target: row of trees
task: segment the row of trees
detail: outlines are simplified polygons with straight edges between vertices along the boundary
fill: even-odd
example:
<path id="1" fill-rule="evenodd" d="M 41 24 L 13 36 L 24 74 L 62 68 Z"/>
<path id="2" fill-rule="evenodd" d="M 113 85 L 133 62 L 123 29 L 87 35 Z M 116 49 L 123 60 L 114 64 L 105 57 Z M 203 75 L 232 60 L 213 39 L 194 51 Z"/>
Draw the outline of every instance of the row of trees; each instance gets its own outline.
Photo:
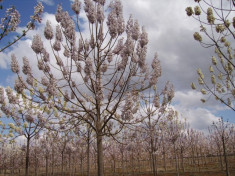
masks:
<path id="1" fill-rule="evenodd" d="M 235 132 L 233 126 L 220 120 L 209 127 L 209 134 L 205 135 L 204 133 L 192 129 L 184 122 L 179 121 L 177 117 L 171 114 L 160 121 L 158 126 L 150 129 L 142 125 L 136 127 L 130 126 L 126 128 L 114 138 L 112 137 L 104 137 L 104 170 L 105 175 L 117 175 L 148 173 L 152 173 L 156 175 L 160 172 L 174 172 L 178 175 L 185 172 L 201 172 L 210 170 L 225 171 L 233 170 L 233 163 L 235 155 Z M 77 173 L 84 175 L 94 175 L 98 169 L 98 165 L 96 163 L 97 155 L 96 134 L 88 127 L 84 127 L 83 130 L 75 130 L 67 132 L 45 131 L 39 136 L 33 139 L 30 144 L 29 161 L 29 173 L 36 175 L 46 174 L 47 175 L 74 175 Z M 5 143 L 1 143 L 1 152 L 0 174 L 21 175 L 25 173 L 24 167 L 27 161 L 25 158 L 27 155 L 27 138 L 19 142 Z M 154 133 L 154 138 L 151 137 Z"/>

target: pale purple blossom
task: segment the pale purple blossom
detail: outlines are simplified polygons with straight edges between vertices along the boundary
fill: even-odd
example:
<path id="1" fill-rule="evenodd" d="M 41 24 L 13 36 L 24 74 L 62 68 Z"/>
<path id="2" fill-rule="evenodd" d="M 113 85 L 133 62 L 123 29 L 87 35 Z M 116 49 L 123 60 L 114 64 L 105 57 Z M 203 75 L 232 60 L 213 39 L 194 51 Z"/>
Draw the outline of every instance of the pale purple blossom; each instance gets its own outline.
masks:
<path id="1" fill-rule="evenodd" d="M 124 46 L 123 42 L 124 38 L 120 38 L 122 39 L 119 39 L 117 44 L 116 45 L 113 50 L 113 53 L 119 55 L 119 54 L 122 50 Z"/>
<path id="2" fill-rule="evenodd" d="M 37 4 L 38 5 L 34 7 L 34 16 L 31 16 L 31 19 L 35 21 L 38 21 L 40 23 L 42 19 L 41 16 L 41 15 L 43 12 L 44 7 L 43 6 L 41 2 L 40 2 Z"/>
<path id="3" fill-rule="evenodd" d="M 0 28 L 1 30 L 5 30 L 6 32 L 7 33 L 12 31 L 16 31 L 17 28 L 20 22 L 20 15 L 18 11 L 13 7 L 6 9 L 6 16 L 3 18 L 1 18 Z"/>
<path id="4" fill-rule="evenodd" d="M 148 44 L 148 35 L 146 31 L 145 30 L 144 25 L 142 28 L 142 33 L 141 33 L 139 42 L 142 48 L 146 45 Z"/>
<path id="5" fill-rule="evenodd" d="M 20 70 L 18 62 L 14 54 L 12 54 L 11 57 L 11 68 L 12 72 L 17 73 L 19 73 Z"/>
<path id="6" fill-rule="evenodd" d="M 23 60 L 23 64 L 22 71 L 25 75 L 29 75 L 27 74 L 32 75 L 32 71 L 31 67 L 29 63 L 29 61 L 24 55 Z"/>
<path id="7" fill-rule="evenodd" d="M 62 60 L 59 56 L 56 56 L 57 65 L 60 65 L 58 66 L 63 67 L 64 65 L 63 61 Z"/>
<path id="8" fill-rule="evenodd" d="M 49 62 L 50 60 L 49 54 L 44 48 L 42 54 L 43 52 L 43 61 L 45 62 Z"/>
<path id="9" fill-rule="evenodd" d="M 154 97 L 153 101 L 153 105 L 157 108 L 160 108 L 160 98 L 158 94 L 157 93 Z"/>
<path id="10" fill-rule="evenodd" d="M 151 75 L 150 81 L 150 85 L 153 85 L 157 83 L 158 79 L 161 75 L 161 68 L 160 61 L 159 61 L 156 53 L 155 56 L 151 65 L 153 70 L 152 74 Z"/>
<path id="11" fill-rule="evenodd" d="M 26 81 L 29 85 L 33 86 L 34 80 L 35 79 L 31 76 L 33 75 L 28 75 Z"/>
<path id="12" fill-rule="evenodd" d="M 53 49 L 56 51 L 60 51 L 61 49 L 61 45 L 59 41 L 57 40 L 56 39 L 53 45 Z"/>
<path id="13" fill-rule="evenodd" d="M 113 12 L 114 10 L 114 13 L 118 16 L 122 14 L 123 12 L 123 7 L 120 0 L 112 0 L 109 6 L 112 10 Z"/>
<path id="14" fill-rule="evenodd" d="M 29 111 L 28 112 L 25 116 L 25 120 L 30 123 L 32 123 L 36 120 L 35 119 L 33 116 L 33 112 L 31 110 Z"/>
<path id="15" fill-rule="evenodd" d="M 84 5 L 85 3 L 84 9 L 86 13 L 88 19 L 91 24 L 95 23 L 96 19 L 96 12 L 95 7 L 92 1 L 90 0 L 84 0 Z"/>
<path id="16" fill-rule="evenodd" d="M 132 32 L 132 37 L 134 40 L 138 40 L 140 33 L 139 25 L 137 20 L 135 20 L 135 22 L 132 28 L 131 34 Z"/>
<path id="17" fill-rule="evenodd" d="M 68 58 L 70 55 L 70 54 L 69 50 L 67 46 L 65 46 L 64 50 L 63 55 Z"/>
<path id="18" fill-rule="evenodd" d="M 97 10 L 97 20 L 100 24 L 101 23 L 103 22 L 105 17 L 104 14 L 103 6 L 99 4 L 98 3 Z"/>
<path id="19" fill-rule="evenodd" d="M 37 116 L 38 120 L 38 122 L 39 122 L 41 126 L 45 124 L 46 120 L 45 117 L 43 117 L 42 113 L 39 112 Z"/>
<path id="20" fill-rule="evenodd" d="M 53 31 L 50 21 L 47 20 L 46 25 L 44 31 L 44 35 L 46 39 L 51 40 L 53 37 Z"/>
<path id="21" fill-rule="evenodd" d="M 19 102 L 19 101 L 15 95 L 14 96 L 13 91 L 9 86 L 8 88 L 7 86 L 6 91 L 8 98 L 10 104 L 18 104 Z"/>
<path id="22" fill-rule="evenodd" d="M 122 51 L 124 54 L 130 56 L 134 51 L 134 43 L 133 39 L 129 36 L 128 36 L 123 48 Z"/>
<path id="23" fill-rule="evenodd" d="M 144 68 L 146 65 L 145 60 L 146 62 L 147 47 L 148 46 L 141 47 L 139 43 L 138 42 L 137 49 L 137 54 L 139 58 L 138 61 L 139 66 L 141 69 L 145 69 Z"/>
<path id="24" fill-rule="evenodd" d="M 43 70 L 44 69 L 44 65 L 42 60 L 38 60 L 38 65 L 37 65 L 39 70 Z"/>
<path id="25" fill-rule="evenodd" d="M 81 2 L 79 0 L 75 0 L 71 7 L 72 7 L 72 10 L 78 15 L 80 12 L 81 6 Z"/>
<path id="26" fill-rule="evenodd" d="M 132 97 L 130 93 L 127 93 L 124 106 L 122 112 L 122 119 L 125 120 L 129 120 L 133 118 L 132 108 L 134 104 L 133 105 Z"/>
<path id="27" fill-rule="evenodd" d="M 43 43 L 41 39 L 40 34 L 39 36 L 38 34 L 34 36 L 33 39 L 31 47 L 36 54 L 42 53 L 43 49 Z"/>
<path id="28" fill-rule="evenodd" d="M 90 46 L 93 50 L 95 48 L 95 44 L 94 37 L 95 36 L 91 35 L 90 44 Z"/>
<path id="29" fill-rule="evenodd" d="M 108 16 L 108 20 L 107 23 L 110 35 L 112 38 L 115 38 L 117 34 L 117 30 L 118 26 L 117 18 L 116 14 L 112 11 L 111 11 Z"/>
<path id="30" fill-rule="evenodd" d="M 58 23 L 61 22 L 63 13 L 63 10 L 61 5 L 58 5 L 57 7 L 57 11 L 55 15 L 56 20 Z"/>
<path id="31" fill-rule="evenodd" d="M 23 83 L 23 79 L 24 78 L 20 77 L 16 79 L 15 82 L 14 89 L 15 89 L 17 93 L 22 93 L 23 91 L 26 87 L 24 81 Z"/>
<path id="32" fill-rule="evenodd" d="M 56 85 L 57 87 L 56 82 L 56 80 L 54 78 L 50 78 L 49 83 L 46 90 L 47 90 L 48 93 L 50 97 L 50 94 L 52 96 L 56 95 L 57 91 Z"/>
<path id="33" fill-rule="evenodd" d="M 73 44 L 73 43 L 75 40 L 75 24 L 71 17 L 69 15 L 67 11 L 65 12 L 60 12 L 62 13 L 61 16 L 60 22 L 62 27 L 64 28 L 64 34 L 67 39 L 69 39 L 71 44 Z"/>
<path id="34" fill-rule="evenodd" d="M 90 75 L 92 71 L 92 62 L 91 58 L 87 58 L 85 62 L 84 72 L 86 75 Z"/>
<path id="35" fill-rule="evenodd" d="M 44 66 L 43 71 L 47 73 L 51 72 L 50 71 L 50 66 L 46 63 Z"/>
<path id="36" fill-rule="evenodd" d="M 127 35 L 131 35 L 132 33 L 132 29 L 134 25 L 133 22 L 134 24 L 132 15 L 130 15 L 128 22 L 127 20 L 126 31 Z"/>
<path id="37" fill-rule="evenodd" d="M 48 86 L 49 85 L 49 81 L 44 75 L 41 79 L 41 84 L 45 86 Z"/>
<path id="38" fill-rule="evenodd" d="M 125 22 L 123 16 L 124 15 L 119 15 L 117 19 L 117 29 L 118 35 L 121 35 L 125 30 Z"/>
<path id="39" fill-rule="evenodd" d="M 61 41 L 63 40 L 62 33 L 59 25 L 57 25 L 56 28 L 56 40 Z"/>

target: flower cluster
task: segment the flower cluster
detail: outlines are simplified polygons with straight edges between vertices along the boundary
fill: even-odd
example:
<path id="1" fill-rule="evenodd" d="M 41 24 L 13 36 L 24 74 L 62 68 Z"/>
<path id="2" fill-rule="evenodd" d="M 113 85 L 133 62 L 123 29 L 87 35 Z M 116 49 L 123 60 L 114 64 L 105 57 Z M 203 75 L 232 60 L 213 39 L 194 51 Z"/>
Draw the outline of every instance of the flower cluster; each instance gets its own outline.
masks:
<path id="1" fill-rule="evenodd" d="M 37 5 L 37 6 L 34 7 L 34 15 L 32 16 L 31 17 L 32 20 L 35 21 L 39 22 L 40 23 L 42 19 L 41 16 L 41 15 L 43 12 L 44 7 L 43 6 L 41 2 L 40 1 Z"/>
<path id="2" fill-rule="evenodd" d="M 194 35 L 193 35 L 195 40 L 201 42 L 202 40 L 202 39 L 201 35 L 197 32 L 195 32 Z"/>
<path id="3" fill-rule="evenodd" d="M 44 30 L 44 35 L 46 39 L 51 40 L 53 37 L 53 32 L 52 27 L 49 21 L 47 21 L 46 24 L 46 26 Z"/>
<path id="4" fill-rule="evenodd" d="M 41 39 L 40 34 L 39 36 L 38 34 L 34 36 L 33 39 L 31 47 L 36 54 L 38 54 L 42 53 L 44 48 L 43 47 L 43 43 Z"/>
<path id="5" fill-rule="evenodd" d="M 75 0 L 71 7 L 72 7 L 72 10 L 78 15 L 80 12 L 81 6 L 81 2 L 79 0 Z"/>
<path id="6" fill-rule="evenodd" d="M 161 68 L 160 61 L 159 61 L 156 53 L 155 56 L 153 60 L 152 65 L 153 72 L 151 76 L 149 84 L 151 85 L 155 85 L 157 83 L 158 79 L 161 75 Z"/>
<path id="7" fill-rule="evenodd" d="M 20 71 L 18 62 L 14 54 L 12 54 L 11 57 L 11 68 L 12 72 L 16 73 L 20 73 L 18 72 Z"/>
<path id="8" fill-rule="evenodd" d="M 109 6 L 111 10 L 111 11 L 108 16 L 107 24 L 109 29 L 110 36 L 113 38 L 115 38 L 117 34 L 118 35 L 122 34 L 124 31 L 125 27 L 123 15 L 123 8 L 121 2 L 119 0 L 115 0 L 111 2 Z"/>
<path id="9" fill-rule="evenodd" d="M 75 43 L 75 38 L 76 40 L 75 33 L 75 24 L 72 18 L 70 17 L 68 12 L 67 11 L 63 12 L 62 6 L 58 5 L 56 16 L 56 18 L 57 22 L 61 24 L 62 28 L 64 29 L 64 33 L 65 37 L 69 40 L 72 45 L 76 44 Z M 59 28 L 57 28 L 58 37 L 57 39 L 58 41 L 62 41 L 62 37 L 61 36 L 58 32 L 59 32 Z"/>
<path id="10" fill-rule="evenodd" d="M 208 8 L 207 11 L 207 19 L 209 24 L 214 24 L 215 18 L 213 14 L 213 12 L 212 8 Z"/>
<path id="11" fill-rule="evenodd" d="M 5 17 L 1 19 L 0 28 L 4 33 L 5 31 L 5 35 L 10 32 L 12 31 L 16 31 L 16 29 L 18 26 L 20 22 L 20 15 L 18 11 L 13 7 L 6 9 L 6 15 Z"/>

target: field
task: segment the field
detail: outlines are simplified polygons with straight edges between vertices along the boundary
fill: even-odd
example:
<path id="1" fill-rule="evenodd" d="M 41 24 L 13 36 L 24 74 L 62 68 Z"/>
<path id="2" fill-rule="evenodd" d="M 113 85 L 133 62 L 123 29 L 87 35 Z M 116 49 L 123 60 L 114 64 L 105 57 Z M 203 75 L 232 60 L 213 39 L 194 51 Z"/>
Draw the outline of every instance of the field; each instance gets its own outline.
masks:
<path id="1" fill-rule="evenodd" d="M 223 170 L 221 170 L 221 163 L 219 162 L 219 158 L 215 157 L 211 157 L 205 159 L 206 163 L 201 162 L 200 160 L 199 164 L 193 165 L 188 162 L 192 159 L 185 159 L 184 166 L 184 171 L 182 168 L 182 164 L 181 162 L 179 173 L 180 176 L 226 176 L 225 167 L 223 163 Z M 122 163 L 116 160 L 116 165 L 114 170 L 113 164 L 108 166 L 108 163 L 106 163 L 105 168 L 105 176 L 154 176 L 149 161 L 145 160 L 140 160 L 132 163 L 130 162 L 123 162 L 123 168 L 121 167 Z M 57 166 L 52 170 L 52 168 L 49 168 L 48 176 L 85 176 L 87 175 L 85 166 L 81 168 L 81 165 L 78 164 L 78 166 L 73 166 L 69 169 L 67 165 L 64 167 L 64 174 L 61 174 L 61 167 Z M 164 167 L 162 167 L 162 161 L 159 161 L 158 164 L 159 168 L 157 168 L 158 171 L 157 175 L 164 176 L 177 176 L 176 170 L 173 166 L 174 162 L 168 162 L 166 166 L 166 172 Z M 11 174 L 10 170 L 1 170 L 0 176 L 24 176 L 24 168 L 19 170 L 14 170 Z M 35 173 L 35 168 L 30 168 L 29 176 L 46 176 L 46 172 L 45 168 L 38 168 Z M 229 170 L 230 176 L 235 176 L 235 157 L 230 155 L 229 160 Z M 96 176 L 96 170 L 95 165 L 91 165 L 90 176 Z M 132 164 L 135 167 L 131 167 Z"/>

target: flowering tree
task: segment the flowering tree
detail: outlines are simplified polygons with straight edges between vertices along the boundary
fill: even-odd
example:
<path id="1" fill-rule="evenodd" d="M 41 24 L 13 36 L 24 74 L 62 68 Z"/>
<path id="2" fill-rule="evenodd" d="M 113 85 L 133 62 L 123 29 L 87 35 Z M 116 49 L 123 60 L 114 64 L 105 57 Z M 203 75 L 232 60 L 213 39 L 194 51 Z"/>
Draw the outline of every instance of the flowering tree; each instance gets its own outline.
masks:
<path id="1" fill-rule="evenodd" d="M 55 17 L 58 23 L 54 37 L 53 28 L 48 20 L 44 31 L 45 37 L 51 44 L 52 57 L 44 46 L 41 37 L 38 35 L 34 36 L 31 46 L 36 55 L 38 62 L 38 68 L 44 75 L 41 79 L 32 73 L 27 73 L 27 78 L 34 82 L 25 81 L 20 75 L 19 71 L 13 69 L 13 72 L 18 73 L 18 78 L 15 82 L 15 88 L 19 93 L 26 89 L 32 93 L 37 99 L 37 101 L 57 109 L 67 117 L 81 120 L 89 125 L 96 134 L 98 175 L 103 176 L 103 135 L 115 135 L 122 129 L 125 124 L 136 122 L 140 120 L 135 114 L 135 109 L 138 105 L 139 93 L 155 85 L 159 76 L 159 63 L 156 56 L 153 61 L 152 69 L 149 69 L 146 63 L 146 57 L 148 40 L 148 36 L 143 26 L 141 31 L 138 22 L 130 17 L 126 25 L 123 17 L 121 1 L 117 0 L 111 1 L 108 7 L 109 14 L 105 20 L 104 10 L 106 6 L 105 0 L 84 0 L 85 5 L 84 9 L 87 15 L 89 31 L 82 31 L 83 26 L 79 21 L 80 17 L 81 3 L 77 0 L 72 4 L 72 9 L 76 15 L 76 24 L 68 12 L 64 12 L 59 4 Z M 24 67 L 30 67 L 29 63 L 24 62 Z M 88 32 L 89 36 L 85 39 L 84 32 Z M 104 31 L 106 23 L 108 30 Z M 76 27 L 78 31 L 76 34 Z"/>
<path id="2" fill-rule="evenodd" d="M 174 96 L 174 92 L 173 85 L 172 85 L 168 82 L 160 93 L 157 90 L 155 85 L 150 93 L 149 91 L 149 95 L 143 95 L 141 96 L 142 102 L 143 102 L 141 106 L 142 108 L 142 112 L 140 112 L 142 117 L 146 117 L 146 119 L 143 123 L 142 129 L 143 128 L 144 129 L 144 133 L 146 133 L 146 140 L 149 145 L 149 151 L 151 155 L 153 174 L 155 176 L 157 175 L 157 168 L 156 170 L 157 164 L 156 154 L 160 144 L 159 144 L 161 140 L 160 131 L 160 122 L 163 118 L 167 116 L 167 112 L 171 101 Z"/>
<path id="3" fill-rule="evenodd" d="M 0 41 L 10 33 L 16 31 L 20 22 L 20 15 L 16 8 L 13 6 L 7 9 L 6 10 L 5 16 L 3 17 L 0 16 L 1 19 L 0 24 Z M 19 35 L 21 36 L 17 36 L 15 40 L 12 42 L 7 43 L 6 45 L 1 48 L 0 47 L 0 52 L 4 51 L 6 49 L 18 41 L 25 36 L 28 31 L 34 29 L 37 22 L 41 23 L 41 15 L 43 12 L 43 7 L 41 3 L 39 2 L 35 8 L 34 15 L 30 17 L 31 19 L 31 21 L 27 23 L 26 29 L 21 32 L 23 33 Z M 3 9 L 2 4 L 1 6 L 2 1 L 0 1 L 1 8 L 0 9 L 1 10 Z"/>
<path id="4" fill-rule="evenodd" d="M 3 129 L 9 132 L 8 136 L 9 140 L 13 140 L 17 137 L 22 135 L 27 139 L 26 148 L 26 164 L 25 168 L 26 176 L 28 176 L 29 161 L 30 145 L 31 139 L 38 135 L 45 127 L 49 127 L 49 119 L 53 113 L 49 112 L 46 106 L 32 102 L 34 101 L 32 97 L 28 97 L 22 92 L 21 94 L 17 94 L 8 86 L 4 91 L 4 88 L 0 87 L 0 101 L 1 111 L 13 122 L 6 125 L 2 125 Z M 22 70 L 25 72 L 31 72 L 25 68 Z M 6 91 L 6 96 L 4 95 Z M 13 58 L 14 61 L 14 55 Z"/>
<path id="5" fill-rule="evenodd" d="M 220 118 L 218 122 L 213 122 L 213 124 L 209 131 L 211 133 L 211 137 L 218 145 L 219 151 L 221 146 L 222 150 L 222 152 L 224 156 L 224 160 L 226 169 L 226 176 L 229 176 L 229 169 L 228 165 L 229 163 L 227 157 L 227 145 L 229 141 L 230 136 L 234 133 L 234 126 L 233 126 L 227 122 L 224 122 L 223 118 Z"/>
<path id="6" fill-rule="evenodd" d="M 210 73 L 211 77 L 211 82 L 206 80 L 200 68 L 197 72 L 199 76 L 198 81 L 199 85 L 202 87 L 201 92 L 205 95 L 212 95 L 218 100 L 230 108 L 235 111 L 234 105 L 235 101 L 235 87 L 234 80 L 235 74 L 234 70 L 235 66 L 234 49 L 232 46 L 235 38 L 234 32 L 235 24 L 235 18 L 233 14 L 234 10 L 234 1 L 232 0 L 225 1 L 221 0 L 217 2 L 213 2 L 208 0 L 194 0 L 198 5 L 193 8 L 189 7 L 186 8 L 186 12 L 188 16 L 193 16 L 200 24 L 200 32 L 195 32 L 193 36 L 196 41 L 199 41 L 202 46 L 206 48 L 211 47 L 215 47 L 215 56 L 211 57 L 212 64 L 209 68 Z M 195 83 L 192 83 L 192 88 L 196 89 Z M 206 101 L 205 99 L 202 99 L 202 103 Z"/>
<path id="7" fill-rule="evenodd" d="M 176 171 L 177 172 L 176 175 L 179 176 L 179 163 L 177 151 L 178 149 L 178 141 L 180 137 L 183 132 L 184 128 L 184 124 L 180 121 L 179 122 L 178 116 L 178 112 L 172 109 L 171 109 L 168 116 L 169 121 L 167 123 L 168 135 L 167 137 L 169 141 L 173 146 L 173 152 L 175 161 Z"/>

